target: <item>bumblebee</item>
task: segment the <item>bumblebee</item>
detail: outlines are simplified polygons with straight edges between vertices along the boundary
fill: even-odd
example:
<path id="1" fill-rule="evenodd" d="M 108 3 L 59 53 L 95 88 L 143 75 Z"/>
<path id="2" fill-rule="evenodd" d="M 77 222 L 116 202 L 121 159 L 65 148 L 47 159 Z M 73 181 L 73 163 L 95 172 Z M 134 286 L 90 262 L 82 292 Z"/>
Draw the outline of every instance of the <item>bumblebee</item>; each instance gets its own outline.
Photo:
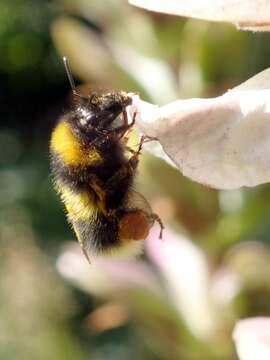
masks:
<path id="1" fill-rule="evenodd" d="M 130 149 L 127 145 L 128 135 L 136 120 L 136 112 L 129 123 L 126 108 L 132 104 L 132 99 L 126 92 L 111 92 L 100 94 L 94 93 L 88 96 L 84 96 L 76 91 L 74 81 L 71 74 L 67 58 L 63 58 L 75 101 L 73 110 L 63 116 L 51 134 L 50 151 L 51 168 L 55 186 L 66 208 L 67 218 L 75 233 L 85 255 L 89 261 L 91 255 L 110 254 L 128 248 L 137 254 L 142 242 L 148 235 L 155 220 L 161 225 L 160 237 L 162 237 L 163 224 L 157 215 L 153 213 L 150 206 L 144 197 L 133 189 L 134 179 L 139 161 L 139 157 L 145 138 L 141 138 L 137 150 Z"/>

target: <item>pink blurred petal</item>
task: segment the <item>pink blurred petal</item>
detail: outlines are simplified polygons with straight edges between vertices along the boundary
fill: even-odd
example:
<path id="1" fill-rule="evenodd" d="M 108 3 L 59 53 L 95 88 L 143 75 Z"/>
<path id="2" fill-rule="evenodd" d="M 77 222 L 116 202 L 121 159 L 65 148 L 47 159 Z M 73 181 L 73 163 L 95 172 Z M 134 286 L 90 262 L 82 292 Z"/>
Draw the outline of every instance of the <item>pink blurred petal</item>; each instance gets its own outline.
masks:
<path id="1" fill-rule="evenodd" d="M 167 229 L 164 230 L 163 240 L 157 241 L 158 233 L 159 229 L 156 227 L 149 238 L 146 242 L 146 251 L 152 261 L 156 264 L 165 280 L 170 295 L 175 305 L 193 334 L 201 339 L 207 339 L 212 333 L 214 329 L 214 316 L 211 303 L 208 296 L 209 288 L 209 282 L 208 265 L 203 253 L 199 248 L 186 238 Z"/>
<path id="2" fill-rule="evenodd" d="M 157 294 L 160 294 L 160 286 L 154 274 L 148 266 L 141 260 L 131 259 L 133 260 L 124 260 L 109 258 L 95 258 L 91 259 L 91 264 L 89 264 L 82 253 L 82 252 L 78 244 L 67 245 L 66 247 L 57 260 L 57 269 L 63 276 L 80 288 L 94 295 L 102 296 L 115 293 L 120 290 L 137 289 L 143 289 L 151 291 Z"/>

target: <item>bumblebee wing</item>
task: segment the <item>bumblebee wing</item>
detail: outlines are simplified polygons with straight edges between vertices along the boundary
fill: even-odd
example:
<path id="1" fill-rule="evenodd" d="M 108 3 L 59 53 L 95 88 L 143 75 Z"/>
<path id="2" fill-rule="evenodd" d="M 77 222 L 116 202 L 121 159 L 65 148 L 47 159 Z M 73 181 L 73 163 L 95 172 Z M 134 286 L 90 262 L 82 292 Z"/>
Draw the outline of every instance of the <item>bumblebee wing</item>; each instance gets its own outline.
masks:
<path id="1" fill-rule="evenodd" d="M 130 190 L 127 198 L 125 202 L 124 206 L 126 210 L 131 210 L 135 209 L 137 210 L 141 210 L 147 214 L 147 215 L 151 216 L 152 212 L 151 206 L 150 205 L 143 195 L 142 196 L 139 192 L 132 190 Z"/>

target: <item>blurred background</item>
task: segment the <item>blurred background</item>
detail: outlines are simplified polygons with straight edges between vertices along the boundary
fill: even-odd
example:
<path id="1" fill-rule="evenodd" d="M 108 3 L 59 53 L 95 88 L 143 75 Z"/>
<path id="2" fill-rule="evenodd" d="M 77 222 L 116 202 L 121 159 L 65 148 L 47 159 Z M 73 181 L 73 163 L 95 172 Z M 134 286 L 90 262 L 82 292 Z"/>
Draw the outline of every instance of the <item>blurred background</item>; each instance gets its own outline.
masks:
<path id="1" fill-rule="evenodd" d="M 236 360 L 230 332 L 236 320 L 243 317 L 270 314 L 270 256 L 269 243 L 270 187 L 266 185 L 250 189 L 231 191 L 215 191 L 191 182 L 164 162 L 144 153 L 136 183 L 166 225 L 164 243 L 156 241 L 155 229 L 147 243 L 145 255 L 141 259 L 126 261 L 100 259 L 90 266 L 86 262 L 66 221 L 62 206 L 52 187 L 48 161 L 48 144 L 51 132 L 57 120 L 69 107 L 70 89 L 61 59 L 64 54 L 69 57 L 73 74 L 78 84 L 87 84 L 87 90 L 102 88 L 138 91 L 143 99 L 161 105 L 179 98 L 216 96 L 270 66 L 269 35 L 237 31 L 231 26 L 151 13 L 131 7 L 123 0 L 12 0 L 0 0 L 0 102 L 1 106 L 0 155 L 0 359 L 64 359 L 123 360 L 127 359 L 160 360 Z"/>

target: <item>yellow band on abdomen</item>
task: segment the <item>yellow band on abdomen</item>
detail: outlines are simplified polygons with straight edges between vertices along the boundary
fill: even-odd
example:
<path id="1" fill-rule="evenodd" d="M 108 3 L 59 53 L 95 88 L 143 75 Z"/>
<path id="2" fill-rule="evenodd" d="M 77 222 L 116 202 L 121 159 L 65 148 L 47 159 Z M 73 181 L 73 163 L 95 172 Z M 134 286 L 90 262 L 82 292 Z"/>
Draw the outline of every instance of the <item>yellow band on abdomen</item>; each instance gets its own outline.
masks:
<path id="1" fill-rule="evenodd" d="M 95 201 L 95 195 L 90 190 L 86 191 L 75 192 L 63 185 L 58 184 L 57 187 L 60 194 L 62 200 L 65 205 L 67 212 L 68 216 L 72 221 L 79 220 L 87 220 L 91 219 L 96 218 L 98 212 L 98 208 Z"/>

